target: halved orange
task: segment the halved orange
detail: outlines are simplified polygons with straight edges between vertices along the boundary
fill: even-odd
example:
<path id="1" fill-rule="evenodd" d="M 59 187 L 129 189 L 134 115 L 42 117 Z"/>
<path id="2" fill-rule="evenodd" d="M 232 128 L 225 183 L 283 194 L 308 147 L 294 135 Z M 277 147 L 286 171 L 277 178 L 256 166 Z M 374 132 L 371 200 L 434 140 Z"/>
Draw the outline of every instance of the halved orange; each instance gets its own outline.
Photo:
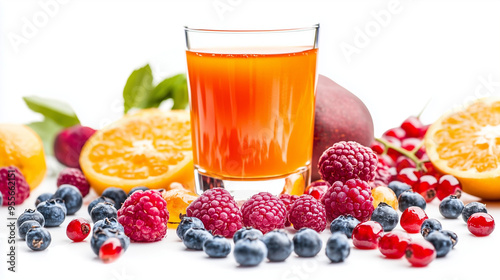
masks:
<path id="1" fill-rule="evenodd" d="M 42 141 L 37 133 L 27 126 L 19 124 L 0 124 L 0 167 L 4 167 L 12 165 L 20 169 L 21 172 L 24 176 L 31 190 L 39 186 L 46 174 L 47 169 Z"/>
<path id="2" fill-rule="evenodd" d="M 178 182 L 194 190 L 194 174 L 191 139 L 189 112 L 184 110 L 162 111 L 158 109 L 146 109 L 126 116 L 112 124 L 96 132 L 85 144 L 80 155 L 80 165 L 91 186 L 99 195 L 108 187 L 113 186 L 118 187 L 127 192 L 135 186 L 145 186 L 156 189 L 161 188 L 167 189 L 171 183 Z"/>
<path id="3" fill-rule="evenodd" d="M 459 179 L 465 192 L 481 198 L 493 200 L 500 199 L 500 99 L 487 98 L 478 100 L 463 109 L 444 115 L 440 119 L 430 126 L 425 138 L 425 145 L 428 156 L 432 163 L 440 172 L 453 175 Z"/>

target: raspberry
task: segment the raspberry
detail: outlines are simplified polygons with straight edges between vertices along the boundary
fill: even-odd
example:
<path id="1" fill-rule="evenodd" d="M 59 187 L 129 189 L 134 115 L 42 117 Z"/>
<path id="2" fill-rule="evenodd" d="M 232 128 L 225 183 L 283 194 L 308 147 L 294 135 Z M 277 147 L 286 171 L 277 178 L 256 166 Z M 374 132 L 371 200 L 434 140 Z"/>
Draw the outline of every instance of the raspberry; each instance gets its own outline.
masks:
<path id="1" fill-rule="evenodd" d="M 321 232 L 325 229 L 326 225 L 326 214 L 324 205 L 320 203 L 317 199 L 310 195 L 303 195 L 293 203 L 288 213 L 288 219 L 293 225 L 296 230 L 306 227 L 316 230 L 317 232 Z"/>
<path id="2" fill-rule="evenodd" d="M 357 179 L 352 179 L 343 183 L 340 181 L 335 182 L 328 190 L 323 197 L 322 201 L 325 206 L 327 220 L 330 222 L 341 215 L 351 215 L 362 222 L 368 220 L 374 210 L 373 202 L 373 198 L 371 194 L 370 186 L 364 181 Z"/>
<path id="3" fill-rule="evenodd" d="M 371 187 L 374 188 L 378 186 L 387 186 L 390 182 L 392 176 L 389 170 L 390 168 L 382 163 L 378 161 L 374 179 L 370 183 Z"/>
<path id="4" fill-rule="evenodd" d="M 81 170 L 76 168 L 67 168 L 60 172 L 60 173 L 57 179 L 57 187 L 62 186 L 60 185 L 67 184 L 72 185 L 78 188 L 82 195 L 82 197 L 84 197 L 89 193 L 90 189 L 90 185 Z"/>
<path id="5" fill-rule="evenodd" d="M 285 194 L 280 194 L 278 198 L 283 202 L 286 208 L 287 213 L 289 212 L 290 208 L 294 202 L 298 199 L 299 199 L 299 196 L 295 195 Z M 285 226 L 286 227 L 290 226 L 291 224 L 288 218 L 288 215 L 286 215 Z"/>
<path id="6" fill-rule="evenodd" d="M 14 166 L 9 166 L 7 167 L 0 168 L 0 191 L 3 196 L 3 206 L 7 206 L 8 204 L 13 202 L 17 205 L 19 205 L 25 201 L 29 197 L 30 193 L 30 188 L 25 178 L 18 168 Z M 14 185 L 14 199 L 9 194 L 9 193 L 13 183 Z"/>
<path id="7" fill-rule="evenodd" d="M 267 192 L 261 192 L 254 195 L 243 204 L 241 209 L 243 216 L 243 224 L 246 226 L 250 226 L 260 230 L 264 234 L 275 229 L 284 228 L 286 213 L 287 213 L 285 205 L 282 201 L 275 196 Z"/>
<path id="8" fill-rule="evenodd" d="M 151 242 L 161 240 L 166 234 L 167 228 L 167 224 L 169 217 L 169 213 L 166 207 L 166 202 L 161 195 L 159 191 L 153 190 L 147 191 L 137 191 L 127 198 L 117 213 L 119 223 L 123 225 L 125 233 L 132 241 L 141 242 Z"/>
<path id="9" fill-rule="evenodd" d="M 186 215 L 190 217 L 195 217 L 201 220 L 207 230 L 212 231 L 212 235 L 221 235 L 225 237 L 233 237 L 234 233 L 242 227 L 242 214 L 235 201 L 228 191 L 222 188 L 214 188 L 206 191 L 186 208 Z"/>
<path id="10" fill-rule="evenodd" d="M 318 162 L 318 170 L 322 179 L 333 185 L 337 181 L 345 182 L 350 179 L 360 179 L 367 182 L 374 179 L 378 161 L 376 154 L 369 148 L 361 145 L 353 141 L 341 141 L 334 144 L 323 153 Z"/>

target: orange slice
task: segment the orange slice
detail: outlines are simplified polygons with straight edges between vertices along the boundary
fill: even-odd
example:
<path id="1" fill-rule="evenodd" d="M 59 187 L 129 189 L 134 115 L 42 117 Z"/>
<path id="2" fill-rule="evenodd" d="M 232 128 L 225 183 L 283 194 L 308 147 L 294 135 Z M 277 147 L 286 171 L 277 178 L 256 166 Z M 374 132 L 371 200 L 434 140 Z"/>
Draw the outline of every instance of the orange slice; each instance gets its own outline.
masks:
<path id="1" fill-rule="evenodd" d="M 20 169 L 21 172 L 24 176 L 31 190 L 37 187 L 45 177 L 47 169 L 43 147 L 43 144 L 40 137 L 30 128 L 24 125 L 16 124 L 0 124 L 0 167 L 4 167 L 12 165 Z"/>
<path id="2" fill-rule="evenodd" d="M 171 189 L 167 191 L 162 192 L 162 196 L 167 202 L 167 209 L 169 212 L 169 216 L 168 227 L 172 228 L 176 228 L 181 221 L 180 214 L 185 215 L 187 207 L 198 197 L 195 193 L 183 188 L 179 188 L 177 189 Z"/>
<path id="3" fill-rule="evenodd" d="M 82 170 L 92 187 L 99 195 L 108 187 L 113 186 L 118 187 L 127 192 L 135 186 L 145 186 L 156 189 L 161 188 L 167 189 L 171 183 L 178 182 L 194 190 L 194 177 L 189 112 L 184 110 L 163 111 L 156 109 L 146 109 L 124 117 L 116 122 L 96 132 L 85 144 L 80 155 L 80 163 Z"/>
<path id="4" fill-rule="evenodd" d="M 430 127 L 425 138 L 425 145 L 428 156 L 432 163 L 440 172 L 453 175 L 459 179 L 465 192 L 484 199 L 500 199 L 500 99 L 479 99 L 463 109 L 443 116 Z"/>

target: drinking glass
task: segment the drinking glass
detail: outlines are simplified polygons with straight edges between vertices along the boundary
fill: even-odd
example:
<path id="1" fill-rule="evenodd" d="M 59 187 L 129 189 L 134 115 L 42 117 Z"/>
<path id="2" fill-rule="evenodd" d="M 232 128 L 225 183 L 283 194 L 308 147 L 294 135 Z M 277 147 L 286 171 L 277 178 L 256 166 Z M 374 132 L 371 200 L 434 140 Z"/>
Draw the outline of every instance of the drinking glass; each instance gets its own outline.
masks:
<path id="1" fill-rule="evenodd" d="M 310 182 L 310 173 L 314 128 L 315 94 L 319 24 L 308 27 L 287 29 L 261 30 L 222 30 L 200 29 L 185 27 L 187 63 L 194 166 L 196 190 L 199 194 L 208 189 L 215 187 L 224 187 L 238 200 L 246 199 L 253 194 L 264 191 L 277 195 L 281 193 L 301 193 Z"/>

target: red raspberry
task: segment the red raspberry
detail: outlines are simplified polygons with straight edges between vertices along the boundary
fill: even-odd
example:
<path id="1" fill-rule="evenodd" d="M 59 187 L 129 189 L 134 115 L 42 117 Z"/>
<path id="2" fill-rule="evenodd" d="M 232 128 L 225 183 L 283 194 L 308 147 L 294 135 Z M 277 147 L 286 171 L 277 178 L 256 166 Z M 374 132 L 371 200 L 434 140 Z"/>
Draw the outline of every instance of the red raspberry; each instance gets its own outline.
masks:
<path id="1" fill-rule="evenodd" d="M 241 209 L 243 217 L 243 222 L 244 226 L 250 226 L 260 230 L 264 234 L 275 229 L 284 228 L 286 213 L 287 213 L 286 208 L 283 202 L 275 196 L 267 192 L 261 192 L 254 195 L 243 204 Z"/>
<path id="2" fill-rule="evenodd" d="M 82 195 L 82 197 L 84 197 L 89 193 L 90 189 L 90 185 L 81 170 L 76 168 L 67 168 L 60 172 L 60 173 L 57 179 L 57 187 L 58 187 L 64 184 L 68 184 L 74 186 L 78 188 Z"/>
<path id="3" fill-rule="evenodd" d="M 377 167 L 374 179 L 370 183 L 371 187 L 374 188 L 378 186 L 386 186 L 390 183 L 392 175 L 391 174 L 389 170 L 389 167 L 385 165 L 379 161 L 377 164 Z"/>
<path id="4" fill-rule="evenodd" d="M 323 153 L 319 160 L 318 166 L 318 170 L 322 179 L 333 185 L 337 181 L 345 182 L 350 179 L 360 179 L 367 182 L 374 179 L 378 161 L 376 154 L 369 148 L 352 141 L 342 141 L 334 144 Z"/>
<path id="5" fill-rule="evenodd" d="M 335 182 L 328 190 L 323 197 L 322 201 L 325 206 L 327 220 L 330 222 L 341 215 L 351 215 L 362 222 L 369 220 L 374 209 L 370 186 L 364 181 L 357 179 L 352 179 L 343 183 L 340 181 Z"/>
<path id="6" fill-rule="evenodd" d="M 284 194 L 280 194 L 279 197 L 279 198 L 284 204 L 286 208 L 287 213 L 289 212 L 290 208 L 294 202 L 298 199 L 299 199 L 299 196 L 297 195 Z M 291 225 L 291 224 L 288 218 L 288 215 L 286 215 L 285 227 L 287 227 Z"/>
<path id="7" fill-rule="evenodd" d="M 167 229 L 167 224 L 169 217 L 169 213 L 166 207 L 166 202 L 159 191 L 155 190 L 149 190 L 147 191 L 136 191 L 126 199 L 122 206 L 117 213 L 119 223 L 123 225 L 125 233 L 132 241 L 141 242 L 148 242 L 159 241 L 166 235 Z"/>
<path id="8" fill-rule="evenodd" d="M 211 230 L 213 235 L 221 235 L 228 238 L 233 237 L 234 233 L 242 227 L 242 217 L 241 212 L 234 199 L 228 191 L 222 188 L 214 188 L 206 191 L 188 206 L 186 212 L 188 217 L 195 217 L 201 220 L 207 230 Z"/>
<path id="9" fill-rule="evenodd" d="M 0 191 L 3 196 L 3 206 L 6 206 L 10 203 L 15 203 L 15 205 L 20 205 L 29 197 L 30 193 L 30 188 L 25 178 L 21 172 L 17 167 L 13 166 L 9 166 L 0 168 Z M 12 199 L 9 193 L 11 192 L 12 184 L 14 187 L 14 195 Z"/>
<path id="10" fill-rule="evenodd" d="M 293 203 L 288 213 L 288 220 L 292 223 L 294 228 L 298 230 L 302 228 L 310 228 L 318 232 L 322 232 L 326 226 L 326 214 L 324 205 L 311 195 L 303 195 Z"/>

